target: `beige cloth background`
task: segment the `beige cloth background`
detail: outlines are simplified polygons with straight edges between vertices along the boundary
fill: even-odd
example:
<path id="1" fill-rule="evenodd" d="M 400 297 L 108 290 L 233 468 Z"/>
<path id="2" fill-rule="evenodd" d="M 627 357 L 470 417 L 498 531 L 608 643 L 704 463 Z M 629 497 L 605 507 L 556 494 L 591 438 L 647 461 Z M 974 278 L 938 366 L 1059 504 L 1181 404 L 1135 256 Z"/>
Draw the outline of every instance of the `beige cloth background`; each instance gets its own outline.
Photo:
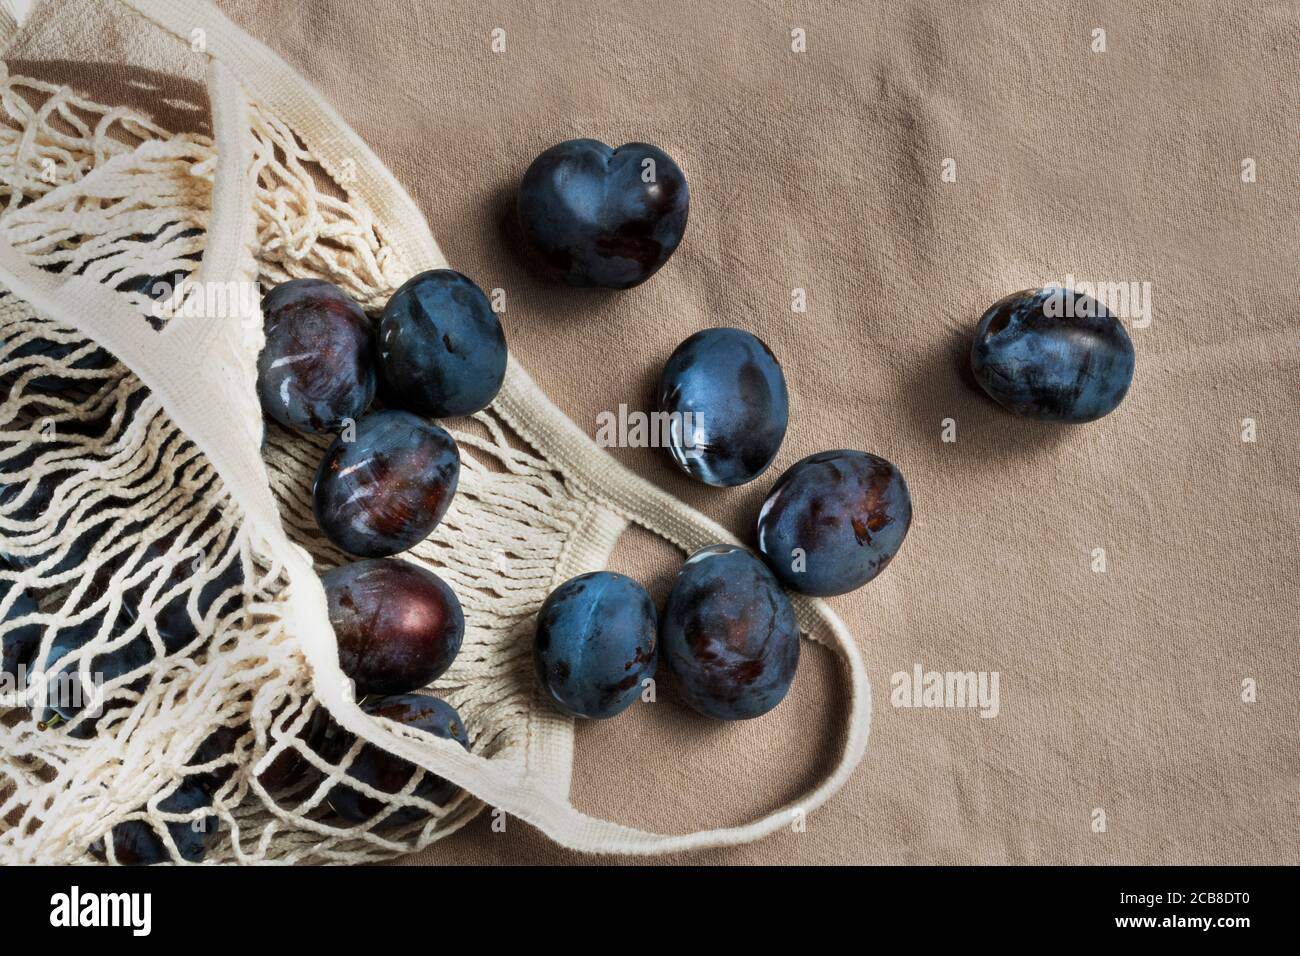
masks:
<path id="1" fill-rule="evenodd" d="M 1297 639 L 1300 533 L 1298 238 L 1300 203 L 1295 107 L 1300 91 L 1300 9 L 1289 3 L 1225 9 L 1207 0 L 1138 12 L 1125 3 L 1082 2 L 1062 11 L 1027 2 L 854 4 L 441 3 L 227 1 L 222 8 L 319 87 L 418 200 L 450 260 L 484 287 L 506 289 L 510 347 L 550 396 L 584 428 L 620 403 L 647 408 L 659 367 L 677 342 L 700 327 L 729 324 L 756 331 L 783 360 L 792 395 L 791 429 L 772 473 L 745 488 L 719 491 L 691 483 L 658 450 L 618 450 L 618 458 L 747 537 L 771 479 L 799 457 L 827 447 L 857 447 L 888 456 L 906 473 L 917 511 L 910 538 L 889 571 L 862 591 L 832 601 L 859 639 L 872 678 L 875 708 L 869 753 L 850 783 L 798 833 L 674 860 L 707 863 L 1298 863 Z M 722 726 L 693 717 L 672 699 L 577 729 L 574 802 L 618 821 L 677 832 L 735 822 L 780 805 L 819 772 L 833 749 L 842 691 L 828 655 L 808 645 L 793 692 L 780 709 L 760 721 Z M 534 154 L 577 135 L 658 143 L 686 169 L 694 198 L 686 241 L 658 277 L 623 294 L 558 288 L 535 276 L 516 253 L 509 217 L 512 190 Z M 1070 430 L 1016 421 L 984 399 L 965 372 L 968 335 L 983 308 L 1005 293 L 1070 275 L 1087 280 L 1152 282 L 1153 324 L 1132 331 L 1139 358 L 1133 391 L 1115 415 Z M 890 675 L 925 669 L 1000 672 L 1000 715 L 891 707 Z M 515 820 L 497 834 L 487 816 L 409 862 L 582 862 Z M 63 5 L 13 53 L 49 62 L 140 46 L 131 31 L 98 33 L 85 50 L 70 47 L 93 3 Z M 613 564 L 665 594 L 680 557 L 639 531 L 622 541 Z M 807 289 L 808 313 L 791 312 L 793 288 Z M 794 27 L 806 30 L 807 52 L 790 51 Z M 493 28 L 506 29 L 506 52 L 491 52 Z M 1243 679 L 1257 681 L 1258 701 L 1242 702 Z M 943 419 L 956 420 L 957 442 L 941 441 Z M 1243 159 L 1255 159 L 1258 181 L 1242 182 Z M 1105 29 L 1106 52 L 1091 51 L 1093 28 Z M 1257 441 L 1241 441 L 1244 418 L 1256 421 Z M 1106 572 L 1090 570 L 1097 548 L 1106 548 Z M 946 158 L 956 160 L 957 182 L 941 180 Z"/>

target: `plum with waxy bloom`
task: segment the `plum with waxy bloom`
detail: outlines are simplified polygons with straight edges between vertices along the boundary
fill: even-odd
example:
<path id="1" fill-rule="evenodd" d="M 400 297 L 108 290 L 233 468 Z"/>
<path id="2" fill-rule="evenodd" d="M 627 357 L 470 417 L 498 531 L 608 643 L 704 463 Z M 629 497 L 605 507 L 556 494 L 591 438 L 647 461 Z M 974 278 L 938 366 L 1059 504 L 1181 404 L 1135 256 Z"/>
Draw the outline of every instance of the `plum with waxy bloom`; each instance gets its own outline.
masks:
<path id="1" fill-rule="evenodd" d="M 678 682 L 687 704 L 706 716 L 729 720 L 750 719 L 769 712 L 784 699 L 794 679 L 799 657 L 799 630 L 793 608 L 773 575 L 756 557 L 738 546 L 719 544 L 696 551 L 681 568 L 665 606 L 660 633 L 662 653 Z"/>
<path id="2" fill-rule="evenodd" d="M 453 270 L 441 269 L 420 273 L 402 285 L 387 302 L 379 327 L 379 354 L 387 399 L 393 404 L 425 416 L 437 418 L 471 414 L 488 406 L 499 391 L 507 369 L 508 351 L 502 327 L 484 292 L 468 278 Z"/>
<path id="3" fill-rule="evenodd" d="M 993 399 L 1018 416 L 1055 423 L 1080 424 L 1099 419 L 1116 409 L 1130 389 L 1135 365 L 1134 345 L 1119 319 L 1090 296 L 1071 289 L 1044 288 L 1014 293 L 991 306 L 979 320 L 971 350 L 971 368 L 978 382 Z"/>
<path id="4" fill-rule="evenodd" d="M 644 680 L 653 676 L 658 660 L 656 607 L 647 591 L 638 583 L 621 574 L 601 570 L 569 579 L 549 595 L 539 613 L 534 642 L 534 659 L 539 681 L 553 704 L 570 716 L 601 719 L 619 714 L 636 700 Z"/>
<path id="5" fill-rule="evenodd" d="M 777 481 L 763 504 L 758 523 L 758 548 L 777 577 L 790 589 L 814 596 L 839 595 L 858 588 L 882 572 L 900 549 L 912 521 L 912 504 L 907 485 L 898 469 L 888 460 L 862 451 L 836 450 L 814 454 L 792 465 Z"/>

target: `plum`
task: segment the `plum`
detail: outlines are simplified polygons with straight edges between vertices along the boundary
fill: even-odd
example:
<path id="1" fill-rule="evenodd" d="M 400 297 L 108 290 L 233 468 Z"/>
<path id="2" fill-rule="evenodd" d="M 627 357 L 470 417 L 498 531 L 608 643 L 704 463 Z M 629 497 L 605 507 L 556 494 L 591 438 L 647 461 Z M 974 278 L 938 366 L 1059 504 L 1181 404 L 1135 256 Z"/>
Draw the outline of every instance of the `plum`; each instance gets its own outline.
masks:
<path id="1" fill-rule="evenodd" d="M 235 725 L 221 724 L 199 744 L 187 765 L 202 766 L 213 764 L 211 769 L 187 775 L 187 780 L 210 794 L 215 792 L 231 779 L 237 769 L 238 759 L 237 752 L 239 741 L 252 730 L 248 722 Z"/>
<path id="2" fill-rule="evenodd" d="M 111 829 L 113 853 L 116 862 L 121 865 L 144 866 L 172 862 L 171 854 L 163 839 L 151 823 L 135 818 L 118 824 Z M 187 820 L 167 821 L 165 825 L 182 859 L 192 863 L 202 862 L 206 852 L 205 836 L 218 828 L 218 818 L 210 813 Z M 187 780 L 157 804 L 158 810 L 168 814 L 181 815 L 212 805 L 211 796 L 198 784 Z M 91 854 L 101 860 L 108 859 L 103 840 L 98 840 L 90 848 Z"/>
<path id="3" fill-rule="evenodd" d="M 422 567 L 396 558 L 365 560 L 333 569 L 322 576 L 331 622 L 337 638 L 341 669 L 354 682 L 356 693 L 362 696 L 400 694 L 428 686 L 448 669 L 460 648 L 464 633 L 464 616 L 455 592 L 435 574 Z"/>
<path id="4" fill-rule="evenodd" d="M 57 499 L 63 499 L 62 484 L 74 475 L 72 468 L 57 468 L 36 478 L 7 482 L 0 476 L 0 512 L 10 521 L 17 523 L 37 522 L 46 516 Z M 108 504 L 89 509 L 77 520 L 83 529 L 71 543 L 65 556 L 43 572 L 49 575 L 61 574 L 81 566 L 107 530 L 108 517 L 101 517 L 97 523 L 94 516 L 105 514 Z M 32 446 L 4 461 L 0 466 L 4 473 L 13 474 L 31 468 L 48 448 Z M 28 569 L 44 561 L 55 550 L 52 546 L 33 554 L 7 550 L 0 552 L 0 557 L 19 569 Z M 64 527 L 74 519 L 68 514 L 59 519 L 57 527 L 51 529 L 51 535 L 60 535 Z"/>
<path id="5" fill-rule="evenodd" d="M 862 451 L 836 450 L 813 454 L 794 464 L 777 480 L 762 506 L 758 522 L 758 547 L 774 574 L 790 589 L 814 596 L 840 595 L 861 586 L 881 573 L 899 550 L 911 524 L 912 508 L 909 491 L 900 471 L 886 459 Z"/>
<path id="6" fill-rule="evenodd" d="M 597 286 L 622 289 L 642 283 L 662 267 L 682 240 L 688 219 L 689 193 L 685 176 L 670 156 L 651 144 L 629 143 L 614 149 L 594 139 L 575 139 L 555 145 L 539 155 L 527 169 L 517 193 L 517 214 L 524 240 L 550 274 L 574 286 Z"/>
<path id="7" fill-rule="evenodd" d="M 636 701 L 643 679 L 653 676 L 657 663 L 657 611 L 649 594 L 639 583 L 621 574 L 603 571 L 570 578 L 548 596 L 539 613 L 534 645 L 534 659 L 539 681 L 554 704 L 569 716 L 600 719 L 615 716 Z"/>
<path id="8" fill-rule="evenodd" d="M 1000 404 L 1020 417 L 1058 423 L 1076 424 L 1093 421 L 1115 410 L 1128 392 L 1136 361 L 1133 345 L 1121 322 L 1091 297 L 1071 289 L 1045 288 L 1014 293 L 996 302 L 980 317 L 971 350 L 971 369 L 983 389 Z"/>
<path id="9" fill-rule="evenodd" d="M 407 694 L 376 698 L 363 704 L 361 710 L 372 717 L 383 718 L 424 731 L 440 738 L 454 740 L 469 750 L 467 731 L 456 710 L 441 699 L 421 694 Z M 371 744 L 364 744 L 349 766 L 346 775 L 383 793 L 396 794 L 405 788 L 420 768 Z M 364 823 L 385 812 L 389 805 L 341 783 L 331 790 L 327 797 L 330 807 L 343 818 L 353 823 Z M 459 790 L 454 785 L 438 776 L 423 771 L 424 776 L 415 787 L 413 795 L 440 806 L 446 806 Z M 355 736 L 340 730 L 326 744 L 326 758 L 339 764 L 355 743 Z M 406 806 L 392 810 L 378 825 L 385 826 L 416 822 L 428 816 L 422 808 Z"/>
<path id="10" fill-rule="evenodd" d="M 187 766 L 212 766 L 208 769 L 188 774 L 187 780 L 214 794 L 231 779 L 241 762 L 251 761 L 250 740 L 241 753 L 240 742 L 253 733 L 251 725 L 247 720 L 236 724 L 224 724 L 218 727 L 199 745 Z M 268 791 L 284 790 L 301 780 L 310 765 L 296 745 L 283 748 L 257 778 Z M 297 741 L 311 749 L 320 752 L 330 723 L 327 712 L 321 706 L 316 705 L 297 735 Z M 301 713 L 300 707 L 282 726 L 286 732 L 296 725 Z M 278 717 L 285 707 L 282 703 L 272 715 L 273 727 L 279 726 Z M 272 729 L 269 733 L 268 749 L 279 737 L 279 731 Z"/>
<path id="11" fill-rule="evenodd" d="M 116 361 L 113 355 L 101 347 L 95 346 L 87 340 L 71 341 L 61 341 L 53 339 L 34 338 L 13 349 L 7 356 L 7 360 L 24 359 L 48 359 L 71 370 L 101 372 L 112 367 Z M 81 378 L 70 375 L 51 373 L 34 377 L 28 384 L 32 389 L 47 393 L 58 393 L 81 386 L 96 387 L 99 383 L 96 376 Z M 68 364 L 68 359 L 79 353 L 79 357 Z M 26 367 L 20 367 L 17 374 L 26 371 Z"/>
<path id="12" fill-rule="evenodd" d="M 243 598 L 238 592 L 221 601 L 228 591 L 240 588 L 244 580 L 242 564 L 236 546 L 228 540 L 225 552 L 209 557 L 197 544 L 221 517 L 215 509 L 203 519 L 192 533 L 184 534 L 184 524 L 148 541 L 132 570 L 163 557 L 176 547 L 178 538 L 185 535 L 177 554 L 169 560 L 164 580 L 154 588 L 152 580 L 146 580 L 127 591 L 123 599 L 133 610 L 143 601 L 148 590 L 153 586 L 154 602 L 177 588 L 183 588 L 151 613 L 167 654 L 173 654 L 189 646 L 198 637 L 198 629 L 189 612 L 190 589 L 183 587 L 194 573 L 196 560 L 209 567 L 225 564 L 223 569 L 200 588 L 195 602 L 199 619 L 205 619 L 216 602 L 223 601 L 216 614 L 225 614 Z M 142 533 L 149 534 L 147 527 Z"/>
<path id="13" fill-rule="evenodd" d="M 296 744 L 284 748 L 258 776 L 260 782 L 269 792 L 281 791 L 293 787 L 310 771 L 315 769 Z M 302 728 L 297 732 L 296 740 L 317 754 L 321 753 L 331 723 L 327 711 L 321 706 L 313 705 L 313 709 Z M 283 727 L 286 732 L 297 724 L 301 710 L 283 722 Z M 281 739 L 278 731 L 272 729 L 269 735 L 272 743 Z"/>
<path id="14" fill-rule="evenodd" d="M 419 273 L 401 286 L 387 301 L 379 327 L 379 357 L 388 403 L 430 417 L 468 415 L 487 407 L 500 389 L 506 371 L 508 354 L 504 331 L 484 292 L 464 275 L 446 268 Z"/>
<path id="15" fill-rule="evenodd" d="M 19 667 L 29 667 L 38 648 L 43 630 L 41 625 L 34 623 L 19 624 L 23 619 L 39 613 L 39 607 L 31 595 L 24 590 L 20 590 L 0 622 L 0 672 L 17 681 Z M 0 580 L 0 606 L 10 597 L 10 592 L 21 587 L 12 581 Z M 0 570 L 5 571 L 13 570 L 12 566 L 0 559 Z"/>
<path id="16" fill-rule="evenodd" d="M 799 659 L 799 628 L 791 604 L 770 571 L 752 554 L 737 546 L 718 543 L 695 552 L 683 565 L 667 600 L 660 630 L 662 653 L 678 681 L 684 699 L 695 710 L 712 718 L 732 720 L 756 718 L 775 708 L 785 696 L 793 680 Z"/>
<path id="17" fill-rule="evenodd" d="M 315 479 L 313 490 L 314 513 L 319 527 L 329 540 L 346 552 L 368 558 L 385 557 L 405 550 L 424 540 L 440 521 L 455 494 L 461 461 L 453 438 L 440 427 L 407 411 L 390 409 L 373 412 L 357 422 L 354 441 L 337 440 L 327 449 Z"/>
<path id="18" fill-rule="evenodd" d="M 47 682 L 45 708 L 36 714 L 39 724 L 52 728 L 66 722 L 72 722 L 89 707 L 95 707 L 101 712 L 85 714 L 82 720 L 67 730 L 72 736 L 83 739 L 94 736 L 104 711 L 126 705 L 125 701 L 110 702 L 101 698 L 102 687 L 110 682 L 144 669 L 154 658 L 153 646 L 144 633 L 113 649 L 92 653 L 88 663 L 83 653 L 59 666 L 64 658 L 86 646 L 100 630 L 104 617 L 102 613 L 75 625 L 64 626 L 55 635 L 43 668 Z M 118 639 L 130 625 L 129 615 L 123 610 L 118 614 L 108 637 L 111 642 Z M 148 684 L 149 673 L 143 673 L 123 687 L 138 693 Z M 89 673 L 92 684 L 87 686 L 83 672 Z"/>
<path id="19" fill-rule="evenodd" d="M 294 279 L 274 287 L 262 302 L 266 343 L 258 358 L 258 393 L 264 413 L 282 425 L 306 432 L 337 432 L 347 420 L 355 420 L 363 414 L 373 398 L 377 386 L 373 326 L 360 307 L 346 292 L 330 282 L 314 279 Z"/>
<path id="20" fill-rule="evenodd" d="M 729 487 L 747 483 L 764 472 L 778 453 L 788 424 L 788 395 L 784 374 L 774 355 L 760 339 L 745 331 L 732 328 L 712 328 L 695 333 L 680 344 L 668 360 L 661 375 L 658 399 L 659 411 L 668 415 L 669 449 L 676 464 L 688 474 L 709 485 Z"/>

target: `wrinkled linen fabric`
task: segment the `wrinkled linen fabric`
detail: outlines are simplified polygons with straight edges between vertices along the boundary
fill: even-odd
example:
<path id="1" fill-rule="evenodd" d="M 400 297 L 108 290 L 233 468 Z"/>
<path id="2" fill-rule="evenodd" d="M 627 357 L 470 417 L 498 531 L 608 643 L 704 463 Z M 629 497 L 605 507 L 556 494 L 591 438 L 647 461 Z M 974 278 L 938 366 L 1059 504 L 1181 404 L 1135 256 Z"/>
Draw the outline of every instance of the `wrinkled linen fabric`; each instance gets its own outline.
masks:
<path id="1" fill-rule="evenodd" d="M 449 260 L 485 288 L 506 289 L 509 345 L 543 390 L 584 429 L 621 403 L 647 408 L 660 365 L 680 340 L 704 326 L 733 325 L 759 333 L 783 362 L 791 393 L 791 428 L 772 471 L 747 487 L 723 490 L 695 485 L 659 449 L 614 450 L 615 457 L 748 540 L 769 481 L 806 453 L 849 446 L 890 457 L 908 478 L 917 517 L 889 571 L 859 592 L 830 601 L 857 637 L 875 690 L 871 748 L 849 784 L 802 828 L 746 846 L 663 858 L 706 863 L 1297 863 L 1297 595 L 1300 591 L 1300 452 L 1295 434 L 1300 348 L 1295 250 L 1300 212 L 1294 107 L 1300 82 L 1300 10 L 1289 3 L 1227 9 L 1206 0 L 1139 11 L 1121 3 L 1084 2 L 1053 10 L 1031 2 L 751 5 L 730 10 L 685 3 L 437 4 L 229 1 L 221 8 L 315 84 L 418 201 Z M 845 692 L 828 654 L 809 646 L 790 698 L 768 718 L 736 725 L 708 724 L 677 704 L 635 707 L 617 720 L 578 725 L 572 792 L 580 809 L 672 833 L 737 822 L 780 805 L 826 769 Z M 510 223 L 511 191 L 534 154 L 573 136 L 657 143 L 685 169 L 694 199 L 685 242 L 649 283 L 624 293 L 562 289 L 535 275 L 518 253 Z M 1134 388 L 1116 413 L 1087 427 L 1058 428 L 1012 419 L 982 396 L 965 370 L 970 331 L 984 308 L 1009 291 L 1067 280 L 1150 283 L 1150 325 L 1127 320 L 1138 356 Z M 410 863 L 584 861 L 515 822 L 496 833 L 485 815 Z M 998 713 L 891 706 L 892 677 L 923 670 L 999 673 Z M 644 534 L 627 534 L 613 563 L 665 595 L 680 556 Z M 44 62 L 87 57 L 57 47 L 71 4 L 30 29 L 13 55 Z M 128 49 L 140 41 L 126 32 L 94 40 Z M 794 289 L 806 290 L 807 312 L 792 312 Z M 806 51 L 791 50 L 793 29 L 805 30 Z M 505 29 L 505 51 L 492 52 L 493 29 Z"/>

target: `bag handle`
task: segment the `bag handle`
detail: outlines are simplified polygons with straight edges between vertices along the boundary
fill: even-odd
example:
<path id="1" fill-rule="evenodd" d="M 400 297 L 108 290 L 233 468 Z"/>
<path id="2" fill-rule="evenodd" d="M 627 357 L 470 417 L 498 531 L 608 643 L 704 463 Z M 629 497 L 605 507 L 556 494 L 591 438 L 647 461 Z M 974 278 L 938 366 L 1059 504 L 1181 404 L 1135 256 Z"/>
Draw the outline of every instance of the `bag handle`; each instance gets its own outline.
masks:
<path id="1" fill-rule="evenodd" d="M 567 798 L 555 794 L 540 781 L 521 778 L 498 762 L 470 754 L 454 742 L 435 738 L 419 742 L 387 733 L 377 734 L 344 690 L 346 685 L 333 646 L 316 633 L 305 642 L 307 655 L 316 672 L 316 695 L 338 721 L 352 732 L 417 765 L 446 778 L 503 811 L 539 829 L 558 844 L 580 852 L 648 855 L 747 843 L 783 829 L 824 803 L 847 779 L 865 749 L 870 714 L 870 691 L 862 664 L 848 631 L 838 621 L 831 631 L 831 643 L 847 662 L 853 694 L 852 710 L 861 719 L 851 720 L 838 766 L 821 783 L 795 801 L 746 824 L 675 835 L 650 832 L 589 815 L 576 809 Z M 808 604 L 800 608 L 801 625 L 808 627 Z M 323 603 L 323 595 L 313 595 L 309 604 Z"/>
<path id="2" fill-rule="evenodd" d="M 842 750 L 831 774 L 801 798 L 748 824 L 681 835 L 655 834 L 581 813 L 544 781 L 467 752 L 454 742 L 432 739 L 417 741 L 395 734 L 365 717 L 349 695 L 330 633 L 324 593 L 307 554 L 284 537 L 260 460 L 253 469 L 243 455 L 227 463 L 209 446 L 225 442 L 203 430 L 186 432 L 199 444 L 284 561 L 292 593 L 286 616 L 313 670 L 317 696 L 343 727 L 444 778 L 537 828 L 562 845 L 579 851 L 648 854 L 745 843 L 784 828 L 800 813 L 816 809 L 845 782 L 865 752 L 870 724 L 870 688 L 857 646 L 844 624 L 823 602 L 796 596 L 793 601 L 802 631 L 835 650 L 849 672 L 850 707 Z M 376 219 L 389 247 L 410 272 L 447 265 L 418 207 L 377 157 L 318 94 L 270 49 L 252 39 L 206 0 L 123 0 L 127 5 L 171 33 L 187 40 L 201 28 L 212 63 L 209 72 L 218 160 L 217 183 L 238 184 L 249 167 L 238 145 L 248 139 L 248 128 L 236 129 L 245 97 L 234 75 L 310 143 L 325 170 L 337 179 L 345 157 L 358 159 L 346 188 L 351 196 L 384 215 Z M 614 461 L 545 397 L 512 356 L 496 409 L 569 479 L 625 517 L 651 529 L 688 551 L 707 543 L 736 540 L 726 530 Z M 131 308 L 100 286 L 75 290 L 71 279 L 56 290 L 8 245 L 0 242 L 0 271 L 20 279 L 16 292 L 46 314 L 79 316 L 100 335 L 107 321 L 91 321 L 87 314 L 111 307 L 116 315 Z M 210 239 L 222 252 L 214 253 L 213 270 L 234 266 L 245 251 L 247 204 L 240 213 L 238 191 L 232 186 L 215 193 Z M 150 387 L 175 377 L 138 349 L 118 356 L 139 371 L 130 358 L 144 361 Z M 198 418 L 176 415 L 169 400 L 179 392 L 165 389 L 159 395 L 183 430 Z M 127 334 L 115 320 L 104 344 L 126 344 Z"/>

